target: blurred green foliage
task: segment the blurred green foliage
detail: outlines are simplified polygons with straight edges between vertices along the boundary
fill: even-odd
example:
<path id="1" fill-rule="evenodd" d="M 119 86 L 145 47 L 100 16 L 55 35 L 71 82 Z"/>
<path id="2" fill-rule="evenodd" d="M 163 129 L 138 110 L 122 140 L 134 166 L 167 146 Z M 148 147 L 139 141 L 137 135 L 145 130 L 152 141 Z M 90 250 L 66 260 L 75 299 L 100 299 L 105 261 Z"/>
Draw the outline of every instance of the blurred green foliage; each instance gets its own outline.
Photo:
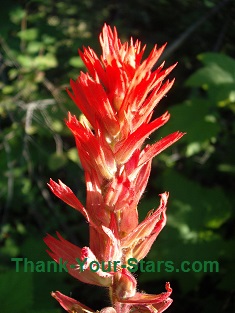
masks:
<path id="1" fill-rule="evenodd" d="M 155 159 L 147 191 L 140 204 L 140 220 L 144 217 L 150 209 L 157 207 L 158 193 L 170 191 L 167 225 L 160 235 L 149 255 L 149 260 L 171 260 L 177 264 L 185 260 L 218 260 L 220 265 L 220 273 L 170 273 L 163 271 L 156 273 L 139 273 L 139 288 L 151 293 L 162 292 L 165 281 L 170 281 L 173 288 L 174 303 L 167 312 L 233 312 L 235 304 L 234 271 L 235 253 L 235 215 L 234 211 L 235 165 L 235 60 L 231 56 L 235 56 L 235 9 L 233 1 L 153 0 L 108 1 L 80 0 L 56 1 L 52 0 L 24 1 L 2 0 L 0 15 L 0 212 L 0 294 L 1 312 L 57 313 L 62 311 L 49 294 L 54 289 L 75 297 L 96 310 L 108 304 L 100 289 L 80 283 L 65 273 L 47 273 L 15 272 L 15 264 L 11 261 L 11 257 L 23 257 L 33 261 L 49 259 L 42 239 L 47 232 L 52 234 L 57 230 L 80 247 L 88 243 L 88 228 L 81 216 L 55 198 L 48 190 L 46 184 L 51 176 L 55 180 L 59 178 L 73 190 L 85 204 L 85 189 L 83 176 L 72 137 L 63 123 L 68 111 L 79 115 L 78 110 L 66 94 L 70 78 L 75 79 L 84 66 L 77 54 L 77 49 L 88 45 L 100 51 L 97 36 L 104 22 L 116 25 L 122 38 L 137 37 L 147 44 L 149 51 L 154 43 L 162 44 L 168 40 L 168 48 L 165 54 L 168 64 L 179 62 L 174 74 L 176 82 L 168 97 L 163 99 L 156 111 L 156 116 L 169 109 L 171 116 L 171 121 L 150 139 L 155 140 L 178 129 L 188 133 L 179 142 Z"/>

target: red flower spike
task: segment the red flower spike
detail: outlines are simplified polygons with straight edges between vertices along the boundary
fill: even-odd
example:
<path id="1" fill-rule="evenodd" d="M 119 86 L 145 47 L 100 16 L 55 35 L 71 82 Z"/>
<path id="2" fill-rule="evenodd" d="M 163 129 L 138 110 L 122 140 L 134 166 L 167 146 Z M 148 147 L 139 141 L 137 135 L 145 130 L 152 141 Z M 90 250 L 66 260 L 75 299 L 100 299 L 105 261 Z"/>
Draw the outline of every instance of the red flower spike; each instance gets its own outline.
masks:
<path id="1" fill-rule="evenodd" d="M 78 52 L 88 71 L 87 73 L 81 72 L 79 77 L 75 81 L 71 80 L 71 90 L 67 90 L 69 95 L 86 118 L 79 120 L 69 113 L 66 124 L 73 134 L 76 142 L 79 158 L 84 169 L 87 193 L 85 208 L 80 202 L 70 188 L 64 185 L 60 180 L 58 184 L 51 180 L 48 186 L 55 195 L 84 215 L 89 224 L 90 242 L 88 247 L 80 248 L 70 243 L 58 234 L 58 240 L 49 235 L 44 239 L 50 249 L 48 253 L 57 262 L 66 262 L 66 266 L 70 275 L 83 282 L 109 288 L 112 307 L 103 308 L 99 313 L 161 313 L 172 303 L 170 283 L 166 283 L 166 292 L 158 295 L 139 293 L 136 289 L 137 282 L 134 276 L 125 269 L 129 258 L 134 258 L 139 261 L 145 257 L 162 229 L 166 223 L 166 208 L 168 196 L 166 192 L 160 195 L 161 199 L 159 207 L 151 211 L 143 221 L 139 224 L 137 206 L 149 179 L 152 159 L 157 155 L 180 139 L 185 134 L 178 131 L 169 135 L 153 144 L 144 146 L 145 140 L 156 130 L 168 122 L 170 116 L 167 112 L 152 121 L 153 111 L 159 102 L 168 92 L 175 81 L 164 80 L 176 65 L 164 69 L 164 62 L 153 71 L 153 68 L 163 52 L 165 45 L 159 48 L 155 45 L 146 59 L 142 60 L 146 46 L 142 46 L 140 41 L 131 38 L 129 42 L 122 43 L 118 36 L 116 28 L 112 28 L 105 24 L 99 38 L 102 50 L 100 59 L 90 47 Z M 71 313 L 94 312 L 79 302 L 60 293 L 56 292 L 52 294 L 60 303 L 63 308 Z M 76 264 L 79 258 L 82 263 Z M 99 267 L 95 271 L 94 266 Z"/>

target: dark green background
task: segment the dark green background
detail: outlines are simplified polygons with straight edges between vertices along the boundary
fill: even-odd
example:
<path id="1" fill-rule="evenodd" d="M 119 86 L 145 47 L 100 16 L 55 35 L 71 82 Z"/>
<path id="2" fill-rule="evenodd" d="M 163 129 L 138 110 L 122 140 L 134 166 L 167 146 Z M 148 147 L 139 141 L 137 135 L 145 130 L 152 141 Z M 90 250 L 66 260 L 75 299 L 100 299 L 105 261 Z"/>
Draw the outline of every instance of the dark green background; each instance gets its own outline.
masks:
<path id="1" fill-rule="evenodd" d="M 65 273 L 16 273 L 11 257 L 25 257 L 33 261 L 50 259 L 42 239 L 48 233 L 54 235 L 57 230 L 72 242 L 81 246 L 88 244 L 88 227 L 83 218 L 52 195 L 46 185 L 51 176 L 55 181 L 59 178 L 75 192 L 81 201 L 85 204 L 85 184 L 72 136 L 63 124 L 68 110 L 79 116 L 78 110 L 65 93 L 70 78 L 75 79 L 84 68 L 77 54 L 77 49 L 89 45 L 100 54 L 98 36 L 104 22 L 117 27 L 121 38 L 125 40 L 132 36 L 146 42 L 148 53 L 156 42 L 160 46 L 168 41 L 168 47 L 164 56 L 167 66 L 179 62 L 171 77 L 177 78 L 173 88 L 154 111 L 157 117 L 168 109 L 171 114 L 171 121 L 149 139 L 151 143 L 171 132 L 178 130 L 188 132 L 183 139 L 154 159 L 150 180 L 145 194 L 139 206 L 141 220 L 149 211 L 159 205 L 158 193 L 170 191 L 167 225 L 159 236 L 149 255 L 148 260 L 170 260 L 178 264 L 185 260 L 193 261 L 216 260 L 220 263 L 219 273 L 168 273 L 164 271 L 157 273 L 140 273 L 138 289 L 151 293 L 162 293 L 166 280 L 172 283 L 174 304 L 166 312 L 197 313 L 233 312 L 235 304 L 234 272 L 235 252 L 235 215 L 234 211 L 235 197 L 235 58 L 235 8 L 234 1 L 198 0 L 153 0 L 107 1 L 81 0 L 55 1 L 51 0 L 31 1 L 2 0 L 0 12 L 0 238 L 0 304 L 2 313 L 52 313 L 61 312 L 60 307 L 50 295 L 50 291 L 58 290 L 79 300 L 95 310 L 108 305 L 107 291 L 97 287 L 82 284 Z"/>

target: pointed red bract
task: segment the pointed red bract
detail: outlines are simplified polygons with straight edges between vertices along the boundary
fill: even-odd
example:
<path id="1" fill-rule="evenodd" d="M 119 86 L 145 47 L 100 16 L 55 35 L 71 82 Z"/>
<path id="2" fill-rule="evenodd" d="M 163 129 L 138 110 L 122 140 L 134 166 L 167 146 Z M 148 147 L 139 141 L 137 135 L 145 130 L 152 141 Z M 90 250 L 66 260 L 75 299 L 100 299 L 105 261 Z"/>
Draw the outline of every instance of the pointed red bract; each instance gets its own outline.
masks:
<path id="1" fill-rule="evenodd" d="M 121 245 L 123 249 L 126 249 L 126 253 L 128 256 L 128 258 L 134 258 L 139 261 L 145 257 L 149 251 L 153 243 L 160 232 L 166 223 L 166 205 L 168 197 L 168 193 L 161 194 L 161 202 L 159 208 L 154 212 L 150 212 L 146 219 L 142 222 L 125 237 L 121 240 Z"/>
<path id="2" fill-rule="evenodd" d="M 52 251 L 47 251 L 48 253 L 57 263 L 65 265 L 70 275 L 81 281 L 85 283 L 101 286 L 110 286 L 112 281 L 112 274 L 100 271 L 94 272 L 90 270 L 89 265 L 92 261 L 97 261 L 97 259 L 89 248 L 85 247 L 81 249 L 75 245 L 71 244 L 70 242 L 66 240 L 57 232 L 58 239 L 48 235 L 44 239 L 44 241 L 50 249 Z M 87 256 L 87 262 L 83 266 L 84 271 L 80 268 L 78 259 L 83 261 Z"/>
<path id="3" fill-rule="evenodd" d="M 90 220 L 86 210 L 85 209 L 81 203 L 77 198 L 69 187 L 64 184 L 59 180 L 59 184 L 58 184 L 51 179 L 50 178 L 50 183 L 48 183 L 48 185 L 52 192 L 58 197 L 66 203 L 77 210 L 84 215 L 84 216 L 87 220 L 89 223 Z"/>
<path id="4" fill-rule="evenodd" d="M 52 296 L 56 299 L 65 310 L 70 313 L 84 313 L 82 312 L 91 313 L 95 313 L 94 311 L 89 308 L 78 301 L 73 299 L 69 297 L 64 295 L 58 291 L 54 292 L 52 292 Z"/>

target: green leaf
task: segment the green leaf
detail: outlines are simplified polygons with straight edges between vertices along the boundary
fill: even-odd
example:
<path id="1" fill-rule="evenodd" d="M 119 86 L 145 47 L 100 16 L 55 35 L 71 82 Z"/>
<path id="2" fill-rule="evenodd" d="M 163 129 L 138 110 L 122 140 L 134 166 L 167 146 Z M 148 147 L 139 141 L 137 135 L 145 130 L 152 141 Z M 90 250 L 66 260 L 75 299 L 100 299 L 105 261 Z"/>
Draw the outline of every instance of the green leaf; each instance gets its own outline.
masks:
<path id="1" fill-rule="evenodd" d="M 17 57 L 17 59 L 21 66 L 26 68 L 27 69 L 32 68 L 34 64 L 34 58 L 27 55 L 23 55 L 19 54 Z"/>
<path id="2" fill-rule="evenodd" d="M 56 41 L 56 38 L 51 36 L 47 34 L 43 34 L 42 37 L 42 41 L 44 45 L 49 46 L 53 45 Z"/>
<path id="3" fill-rule="evenodd" d="M 68 158 L 75 163 L 77 164 L 81 161 L 79 161 L 78 152 L 76 148 L 72 148 L 68 150 L 67 153 Z"/>
<path id="4" fill-rule="evenodd" d="M 62 132 L 64 128 L 64 123 L 63 125 L 62 121 L 58 120 L 54 120 L 52 123 L 51 128 L 52 126 L 53 131 L 57 133 L 61 133 Z"/>
<path id="5" fill-rule="evenodd" d="M 66 164 L 67 160 L 67 159 L 66 155 L 62 154 L 54 153 L 56 154 L 51 154 L 48 162 L 48 165 L 51 170 L 54 171 L 62 167 Z"/>
<path id="6" fill-rule="evenodd" d="M 57 61 L 56 57 L 52 54 L 50 53 L 48 53 L 42 56 L 37 56 L 34 60 L 34 65 L 37 69 L 42 70 L 46 70 L 50 68 L 53 68 L 57 66 Z"/>
<path id="7" fill-rule="evenodd" d="M 76 57 L 74 57 L 70 58 L 69 63 L 70 65 L 76 68 L 80 68 L 85 66 L 84 65 L 81 58 L 78 56 Z"/>
<path id="8" fill-rule="evenodd" d="M 208 91 L 208 95 L 211 100 L 212 101 L 217 104 L 218 107 L 226 107 L 230 109 L 231 109 L 231 111 L 235 112 L 234 108 L 235 100 L 235 83 L 230 83 L 226 84 L 223 84 L 215 86 L 211 86 Z"/>
<path id="9" fill-rule="evenodd" d="M 174 227 L 176 227 L 185 239 L 189 240 L 193 239 L 198 240 L 200 239 L 200 232 L 205 230 L 205 228 L 216 229 L 220 227 L 230 216 L 232 211 L 230 202 L 228 200 L 222 189 L 218 187 L 208 188 L 186 178 L 179 174 L 173 170 L 167 170 L 164 175 L 164 189 L 170 191 L 170 200 L 171 212 L 168 212 L 169 216 L 168 223 Z"/>
<path id="10" fill-rule="evenodd" d="M 235 83 L 235 60 L 225 55 L 216 53 L 207 53 L 199 55 L 199 59 L 205 64 L 205 67 L 200 69 L 190 76 L 190 77 L 186 82 L 186 86 L 194 86 L 199 87 L 203 85 L 206 89 L 208 85 L 217 85 L 231 83 Z"/>
<path id="11" fill-rule="evenodd" d="M 19 248 L 14 240 L 10 237 L 5 239 L 5 244 L 1 249 L 1 253 L 6 255 L 9 256 L 13 257 L 17 255 L 19 252 Z"/>
<path id="12" fill-rule="evenodd" d="M 210 53 L 204 53 L 199 55 L 198 58 L 204 65 L 208 66 L 216 64 L 225 71 L 231 74 L 231 77 L 232 75 L 234 80 L 235 78 L 234 74 L 235 70 L 235 60 L 232 58 L 224 54 L 217 53 L 213 53 L 209 52 Z"/>
<path id="13" fill-rule="evenodd" d="M 12 94 L 14 90 L 14 86 L 7 85 L 2 88 L 2 93 L 5 95 Z"/>
<path id="14" fill-rule="evenodd" d="M 218 167 L 218 171 L 226 173 L 230 175 L 234 175 L 235 173 L 235 165 L 229 164 L 222 163 L 224 164 L 219 164 Z"/>
<path id="15" fill-rule="evenodd" d="M 217 123 L 216 116 L 213 112 L 210 102 L 200 98 L 198 99 L 192 99 L 188 101 L 178 105 L 173 106 L 169 111 L 171 115 L 171 118 L 166 127 L 159 130 L 159 136 L 164 136 L 170 133 L 178 130 L 181 131 L 186 132 L 186 134 L 179 142 L 187 142 L 188 144 L 186 151 L 186 155 L 190 156 L 200 151 L 208 148 L 209 142 L 217 137 L 220 130 L 220 125 Z"/>
<path id="16" fill-rule="evenodd" d="M 40 56 L 35 57 L 27 55 L 18 55 L 17 59 L 21 66 L 27 68 L 36 68 L 39 70 L 46 70 L 50 68 L 53 68 L 57 66 L 57 61 L 56 57 L 52 54 L 51 53 L 47 53 L 46 55 Z"/>
<path id="17" fill-rule="evenodd" d="M 20 23 L 22 19 L 26 16 L 26 10 L 22 9 L 23 8 L 16 6 L 18 7 L 15 7 L 11 10 L 9 16 L 10 14 L 10 19 L 13 23 L 18 24 Z"/>
<path id="18" fill-rule="evenodd" d="M 26 29 L 18 32 L 18 34 L 17 34 L 20 39 L 27 41 L 31 41 L 36 40 L 38 36 L 38 32 L 39 32 L 37 28 L 29 28 L 31 29 Z"/>
<path id="19" fill-rule="evenodd" d="M 37 53 L 42 49 L 43 45 L 41 42 L 35 41 L 30 41 L 27 46 L 27 52 L 33 54 L 33 53 Z"/>

